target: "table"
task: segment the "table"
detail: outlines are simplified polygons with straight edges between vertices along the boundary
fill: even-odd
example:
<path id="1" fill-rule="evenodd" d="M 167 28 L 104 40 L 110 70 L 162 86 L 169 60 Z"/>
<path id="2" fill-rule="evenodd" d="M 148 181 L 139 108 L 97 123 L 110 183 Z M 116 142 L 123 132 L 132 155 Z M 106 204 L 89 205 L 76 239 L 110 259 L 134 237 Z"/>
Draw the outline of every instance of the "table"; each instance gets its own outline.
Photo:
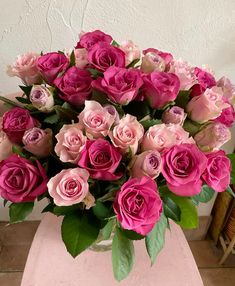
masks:
<path id="1" fill-rule="evenodd" d="M 111 251 L 103 252 L 95 252 L 91 250 L 87 250 L 75 259 L 68 254 L 62 241 L 60 232 L 61 220 L 62 219 L 48 213 L 44 217 L 37 231 L 31 247 L 24 272 L 21 286 L 118 286 L 203 286 L 199 272 L 188 244 L 180 227 L 172 222 L 171 225 L 171 231 L 167 230 L 165 247 L 160 253 L 154 266 L 150 267 L 150 261 L 145 248 L 144 241 L 139 241 L 135 242 L 135 247 L 136 257 L 135 264 L 131 273 L 126 279 L 121 282 L 116 282 L 113 277 L 111 259 Z"/>

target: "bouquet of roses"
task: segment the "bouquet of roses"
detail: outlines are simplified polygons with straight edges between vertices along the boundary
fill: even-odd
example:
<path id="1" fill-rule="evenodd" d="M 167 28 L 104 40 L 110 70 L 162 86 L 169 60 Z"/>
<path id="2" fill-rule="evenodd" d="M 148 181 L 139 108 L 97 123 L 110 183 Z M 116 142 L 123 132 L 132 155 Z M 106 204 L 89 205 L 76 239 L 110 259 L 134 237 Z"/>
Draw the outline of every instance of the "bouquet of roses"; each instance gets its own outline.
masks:
<path id="1" fill-rule="evenodd" d="M 38 200 L 48 198 L 48 204 L 42 212 L 50 212 L 58 216 L 63 216 L 62 237 L 68 251 L 73 257 L 100 241 L 112 239 L 112 259 L 114 275 L 117 280 L 122 280 L 128 275 L 134 263 L 134 251 L 133 240 L 144 239 L 147 251 L 153 264 L 164 243 L 164 235 L 171 219 L 184 228 L 196 228 L 198 223 L 197 206 L 199 202 L 208 202 L 215 192 L 222 192 L 226 190 L 233 194 L 229 184 L 235 182 L 235 156 L 218 149 L 232 137 L 229 130 L 234 121 L 235 88 L 228 79 L 224 77 L 217 81 L 211 72 L 206 69 L 190 66 L 187 62 L 174 59 L 171 54 L 151 48 L 142 51 L 131 41 L 126 41 L 119 44 L 109 35 L 97 30 L 92 32 L 82 33 L 79 41 L 73 50 L 37 54 L 32 52 L 18 57 L 17 61 L 8 68 L 8 75 L 20 77 L 24 84 L 21 88 L 22 96 L 17 97 L 12 101 L 4 96 L 0 98 L 11 108 L 1 117 L 0 166 L 0 195 L 4 200 L 4 205 L 9 205 L 11 223 L 24 220 Z"/>

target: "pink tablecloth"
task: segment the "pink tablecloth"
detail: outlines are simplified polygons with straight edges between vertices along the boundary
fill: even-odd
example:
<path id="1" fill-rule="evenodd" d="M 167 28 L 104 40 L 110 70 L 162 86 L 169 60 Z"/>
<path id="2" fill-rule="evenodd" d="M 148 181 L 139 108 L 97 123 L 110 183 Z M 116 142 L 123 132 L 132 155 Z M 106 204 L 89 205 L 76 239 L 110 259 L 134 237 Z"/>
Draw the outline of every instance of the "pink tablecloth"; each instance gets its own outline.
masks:
<path id="1" fill-rule="evenodd" d="M 129 277 L 120 283 L 115 281 L 112 274 L 111 255 L 111 251 L 100 253 L 94 252 L 90 250 L 84 252 L 74 260 L 67 252 L 61 239 L 60 230 L 61 220 L 51 214 L 47 214 L 42 221 L 35 236 L 28 258 L 23 277 L 21 286 L 113 286 L 117 285 L 124 286 L 203 286 L 201 278 L 195 262 L 187 242 L 181 229 L 174 223 L 171 224 L 171 232 L 167 230 L 165 246 L 158 257 L 154 266 L 150 268 L 150 262 L 145 250 L 144 241 L 139 241 L 135 243 L 136 257 L 135 265 Z"/>

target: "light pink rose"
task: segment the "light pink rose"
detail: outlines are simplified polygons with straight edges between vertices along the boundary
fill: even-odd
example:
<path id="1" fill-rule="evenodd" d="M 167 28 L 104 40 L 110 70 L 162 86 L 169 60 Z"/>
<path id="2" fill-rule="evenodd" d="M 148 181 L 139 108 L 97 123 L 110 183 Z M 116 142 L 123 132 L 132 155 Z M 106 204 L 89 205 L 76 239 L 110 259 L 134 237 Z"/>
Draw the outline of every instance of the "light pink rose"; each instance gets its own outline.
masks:
<path id="1" fill-rule="evenodd" d="M 31 90 L 30 95 L 29 97 L 31 102 L 34 107 L 43 112 L 50 112 L 53 110 L 54 104 L 54 98 L 52 93 L 47 87 L 39 85 L 34 85 Z"/>
<path id="2" fill-rule="evenodd" d="M 180 90 L 189 90 L 193 85 L 197 83 L 195 74 L 194 73 L 194 68 L 190 66 L 187 62 L 180 59 L 178 60 L 174 60 L 171 64 L 170 71 L 171 72 L 175 73 L 178 77 L 180 81 Z"/>
<path id="3" fill-rule="evenodd" d="M 213 122 L 215 123 L 211 123 L 204 128 L 195 135 L 194 139 L 201 150 L 206 151 L 204 152 L 209 152 L 217 150 L 223 145 L 231 139 L 231 133 L 228 127 L 227 128 L 224 124 L 217 122 Z"/>
<path id="4" fill-rule="evenodd" d="M 126 114 L 113 129 L 113 130 L 109 132 L 109 136 L 114 146 L 119 148 L 118 149 L 123 153 L 128 152 L 130 149 L 133 155 L 137 152 L 139 144 L 142 139 L 144 134 L 144 130 L 143 126 L 139 123 L 136 117 L 129 114 Z"/>
<path id="5" fill-rule="evenodd" d="M 49 194 L 53 198 L 54 202 L 57 206 L 71 206 L 71 205 L 83 202 L 86 197 L 90 195 L 88 182 L 89 174 L 85 169 L 77 168 L 67 169 L 63 170 L 55 176 L 50 179 L 47 185 Z"/>
<path id="6" fill-rule="evenodd" d="M 175 138 L 174 145 L 178 145 L 186 143 L 193 144 L 195 144 L 195 142 L 193 138 L 192 137 L 188 137 L 190 136 L 189 132 L 185 131 L 183 127 L 178 124 L 168 124 L 167 126 L 168 130 L 169 130 L 173 133 Z"/>
<path id="7" fill-rule="evenodd" d="M 172 123 L 174 124 L 178 124 L 182 126 L 184 122 L 187 115 L 184 111 L 184 109 L 180 107 L 176 106 L 174 106 L 164 111 L 162 115 L 162 122 L 166 124 Z"/>
<path id="8" fill-rule="evenodd" d="M 75 58 L 75 63 L 76 67 L 81 68 L 79 69 L 83 69 L 86 65 L 87 67 L 88 62 L 87 55 L 88 53 L 86 49 L 84 48 L 80 48 L 82 49 L 76 49 L 74 50 Z"/>
<path id="9" fill-rule="evenodd" d="M 219 79 L 217 83 L 217 86 L 222 88 L 223 94 L 226 99 L 227 99 L 230 104 L 235 105 L 235 87 L 228 78 L 224 77 L 223 77 Z"/>
<path id="10" fill-rule="evenodd" d="M 12 77 L 16 76 L 20 78 L 26 85 L 30 85 L 38 83 L 41 83 L 42 79 L 36 65 L 39 55 L 35 53 L 31 52 L 18 56 L 17 60 L 16 61 L 12 66 L 8 66 L 7 73 L 8 75 Z"/>
<path id="11" fill-rule="evenodd" d="M 48 156 L 52 150 L 53 145 L 52 142 L 52 130 L 48 128 L 48 129 L 43 130 L 39 128 L 35 127 L 25 131 L 24 135 L 22 139 L 22 143 L 24 144 L 24 148 L 31 153 L 40 158 L 44 158 Z"/>
<path id="12" fill-rule="evenodd" d="M 128 41 L 124 41 L 120 44 L 119 48 L 124 51 L 125 55 L 126 62 L 126 66 L 130 64 L 132 62 L 137 59 L 140 59 L 140 51 L 137 45 L 136 45 L 130 40 L 126 40 Z"/>
<path id="13" fill-rule="evenodd" d="M 193 97 L 189 102 L 186 107 L 186 111 L 188 112 L 188 116 L 194 121 L 201 123 L 217 118 L 221 114 L 223 109 L 229 107 L 229 104 L 225 103 L 223 99 L 223 94 L 221 93 L 221 89 L 216 87 L 214 87 L 210 89 L 206 89 L 206 90 L 202 95 Z"/>
<path id="14" fill-rule="evenodd" d="M 117 114 L 114 115 L 109 112 L 107 108 L 103 107 L 102 106 L 102 105 L 95 101 L 85 101 L 85 107 L 78 117 L 79 119 L 79 123 L 81 126 L 81 128 L 85 130 L 86 134 L 89 139 L 98 138 L 104 137 L 107 136 L 110 129 L 114 122 L 116 115 Z"/>
<path id="15" fill-rule="evenodd" d="M 134 156 L 133 160 L 132 160 L 130 168 L 131 168 L 131 176 L 140 178 L 144 176 L 148 176 L 154 179 L 158 177 L 160 173 L 162 168 L 161 157 L 160 153 L 157 151 L 148 150 L 136 156 Z"/>
<path id="16" fill-rule="evenodd" d="M 104 109 L 108 111 L 114 118 L 114 124 L 118 124 L 118 123 L 120 119 L 119 115 L 116 109 L 113 105 L 109 104 L 108 104 L 104 106 Z"/>
<path id="17" fill-rule="evenodd" d="M 2 131 L 0 131 L 0 161 L 4 160 L 5 159 L 12 154 L 12 146 L 13 146 L 12 144 L 5 133 Z"/>
<path id="18" fill-rule="evenodd" d="M 55 136 L 57 140 L 57 143 L 55 147 L 55 151 L 56 153 L 59 157 L 62 162 L 66 162 L 77 163 L 80 157 L 80 154 L 84 147 L 86 143 L 86 136 L 84 136 L 80 126 L 79 124 L 71 124 L 69 125 L 63 125 L 58 134 Z"/>

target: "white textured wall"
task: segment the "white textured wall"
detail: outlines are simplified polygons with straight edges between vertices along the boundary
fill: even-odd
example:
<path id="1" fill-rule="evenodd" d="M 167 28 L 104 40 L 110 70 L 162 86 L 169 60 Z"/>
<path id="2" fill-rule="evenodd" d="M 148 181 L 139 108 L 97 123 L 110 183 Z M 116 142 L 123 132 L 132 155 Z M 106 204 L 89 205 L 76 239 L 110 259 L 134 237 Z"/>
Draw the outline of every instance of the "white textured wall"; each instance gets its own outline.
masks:
<path id="1" fill-rule="evenodd" d="M 118 41 L 125 39 L 131 39 L 142 48 L 153 47 L 172 52 L 177 57 L 181 57 L 196 65 L 208 64 L 215 71 L 217 76 L 228 75 L 235 83 L 235 0 L 229 0 L 223 1 L 217 0 L 115 0 L 0 0 L 0 94 L 6 94 L 17 90 L 18 80 L 6 77 L 5 66 L 14 60 L 16 55 L 23 53 L 29 50 L 40 51 L 49 51 L 72 47 L 76 42 L 78 33 L 82 30 L 86 31 L 98 28 L 110 34 Z M 200 209 L 200 214 L 206 215 L 210 212 L 211 206 L 205 206 Z M 0 206 L 0 219 L 6 218 L 6 213 Z M 229 152 L 233 149 L 234 142 L 228 145 Z"/>

